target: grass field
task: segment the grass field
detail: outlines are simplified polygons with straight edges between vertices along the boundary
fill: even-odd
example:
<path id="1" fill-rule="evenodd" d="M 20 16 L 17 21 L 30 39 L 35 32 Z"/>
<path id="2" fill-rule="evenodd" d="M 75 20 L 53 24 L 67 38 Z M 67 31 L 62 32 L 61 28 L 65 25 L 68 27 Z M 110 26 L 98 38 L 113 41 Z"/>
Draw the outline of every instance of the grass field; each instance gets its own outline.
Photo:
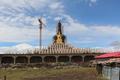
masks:
<path id="1" fill-rule="evenodd" d="M 5 74 L 7 79 L 5 80 L 106 80 L 102 78 L 103 77 L 98 76 L 96 70 L 93 68 L 89 68 L 75 67 L 77 68 L 73 67 L 75 68 L 71 67 L 73 68 L 69 67 L 63 67 L 61 68 L 56 68 L 58 69 L 54 68 L 49 68 L 51 69 L 45 68 L 41 68 L 37 69 L 37 68 L 32 69 L 34 68 L 30 68 L 14 69 L 9 69 L 11 68 L 4 69 L 0 69 L 0 80 L 2 80 Z"/>

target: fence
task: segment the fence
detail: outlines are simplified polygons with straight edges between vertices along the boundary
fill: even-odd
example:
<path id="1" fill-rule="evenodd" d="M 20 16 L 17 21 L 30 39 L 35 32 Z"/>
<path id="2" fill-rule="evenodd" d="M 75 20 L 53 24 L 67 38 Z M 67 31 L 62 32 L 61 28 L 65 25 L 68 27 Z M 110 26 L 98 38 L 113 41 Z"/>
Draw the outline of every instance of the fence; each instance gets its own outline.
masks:
<path id="1" fill-rule="evenodd" d="M 103 76 L 107 78 L 109 80 L 120 80 L 120 67 L 114 67 L 104 66 L 103 69 L 102 74 L 103 72 Z"/>

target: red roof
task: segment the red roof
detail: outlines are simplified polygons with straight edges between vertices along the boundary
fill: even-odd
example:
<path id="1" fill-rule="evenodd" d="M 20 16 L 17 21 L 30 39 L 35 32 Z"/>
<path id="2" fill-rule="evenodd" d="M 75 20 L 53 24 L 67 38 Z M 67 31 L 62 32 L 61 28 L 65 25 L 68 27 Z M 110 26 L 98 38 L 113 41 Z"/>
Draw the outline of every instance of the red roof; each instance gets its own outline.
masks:
<path id="1" fill-rule="evenodd" d="M 94 57 L 97 59 L 108 58 L 120 58 L 120 52 L 111 52 L 113 53 L 108 53 L 98 56 Z"/>

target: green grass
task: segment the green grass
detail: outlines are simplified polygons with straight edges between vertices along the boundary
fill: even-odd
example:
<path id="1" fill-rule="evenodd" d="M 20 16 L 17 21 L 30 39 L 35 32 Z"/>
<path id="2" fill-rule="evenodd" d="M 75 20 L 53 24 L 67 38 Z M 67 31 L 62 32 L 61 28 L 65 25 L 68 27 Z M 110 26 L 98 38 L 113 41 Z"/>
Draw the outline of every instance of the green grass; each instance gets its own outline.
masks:
<path id="1" fill-rule="evenodd" d="M 93 68 L 85 68 L 79 67 L 75 68 L 66 67 L 58 69 L 53 68 L 49 69 L 45 68 L 34 69 L 30 68 L 16 69 L 9 69 L 11 68 L 4 69 L 0 69 L 0 78 L 3 78 L 5 74 L 7 76 L 7 80 L 24 80 L 24 78 L 29 78 L 31 80 L 38 80 L 33 78 L 39 78 L 44 77 L 42 78 L 47 77 L 56 77 L 56 79 L 49 79 L 52 80 L 57 80 L 57 78 L 61 78 L 61 77 L 65 78 L 62 80 L 106 80 L 102 78 L 103 77 L 98 76 L 96 70 Z M 49 80 L 47 79 L 42 79 L 44 80 Z M 70 77 L 70 79 L 67 78 Z M 41 79 L 37 79 L 40 80 L 41 80 Z M 79 79 L 80 78 L 82 79 Z"/>

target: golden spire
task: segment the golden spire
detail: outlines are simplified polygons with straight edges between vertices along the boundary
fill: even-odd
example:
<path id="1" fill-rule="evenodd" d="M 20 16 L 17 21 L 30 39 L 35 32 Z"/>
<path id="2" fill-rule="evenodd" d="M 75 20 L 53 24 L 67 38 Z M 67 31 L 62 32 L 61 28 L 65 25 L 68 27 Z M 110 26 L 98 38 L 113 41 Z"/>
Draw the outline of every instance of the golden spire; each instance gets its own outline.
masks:
<path id="1" fill-rule="evenodd" d="M 56 30 L 56 34 L 53 38 L 54 42 L 53 40 L 53 43 L 60 44 L 64 44 L 66 40 L 66 38 L 63 34 L 63 28 L 61 22 L 59 20 Z"/>

